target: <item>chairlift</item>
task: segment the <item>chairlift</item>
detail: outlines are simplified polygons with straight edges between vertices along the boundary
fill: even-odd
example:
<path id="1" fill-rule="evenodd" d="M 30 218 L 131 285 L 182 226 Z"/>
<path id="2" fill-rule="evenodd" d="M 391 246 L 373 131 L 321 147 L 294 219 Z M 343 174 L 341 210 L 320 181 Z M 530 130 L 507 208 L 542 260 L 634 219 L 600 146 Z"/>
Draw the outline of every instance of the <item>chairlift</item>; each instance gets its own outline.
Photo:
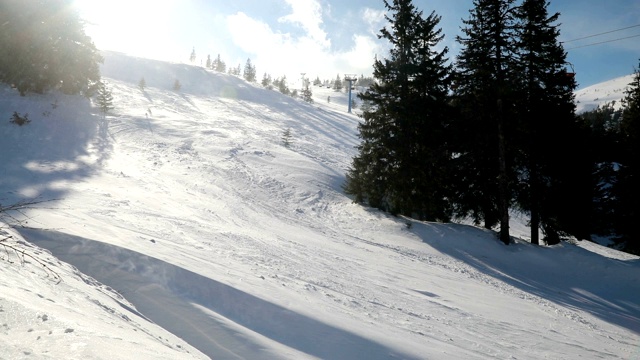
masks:
<path id="1" fill-rule="evenodd" d="M 575 78 L 575 70 L 573 65 L 569 62 L 567 62 L 567 63 L 571 69 L 571 71 L 568 71 L 568 69 L 565 69 L 564 72 L 566 77 L 571 79 Z"/>

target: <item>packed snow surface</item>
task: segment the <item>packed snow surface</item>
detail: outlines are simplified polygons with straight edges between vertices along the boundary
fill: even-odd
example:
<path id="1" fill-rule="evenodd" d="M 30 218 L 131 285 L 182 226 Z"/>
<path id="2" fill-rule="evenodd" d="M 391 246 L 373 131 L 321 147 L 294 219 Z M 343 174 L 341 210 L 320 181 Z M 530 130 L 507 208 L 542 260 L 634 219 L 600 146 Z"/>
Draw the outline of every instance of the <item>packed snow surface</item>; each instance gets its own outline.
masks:
<path id="1" fill-rule="evenodd" d="M 514 214 L 512 232 L 515 242 L 507 247 L 497 240 L 495 232 L 460 223 L 447 224 L 420 222 L 393 216 L 354 203 L 343 192 L 344 175 L 357 151 L 357 110 L 347 114 L 347 94 L 313 86 L 315 103 L 309 104 L 237 78 L 196 67 L 106 53 L 102 73 L 114 95 L 116 108 L 104 117 L 88 99 L 54 93 L 21 97 L 9 87 L 0 87 L 0 205 L 31 199 L 43 202 L 12 216 L 26 222 L 26 227 L 1 229 L 0 239 L 0 359 L 558 359 L 640 359 L 640 258 L 585 241 L 554 246 L 532 246 L 528 241 L 526 220 Z M 8 122 L 14 110 L 32 120 L 22 127 Z M 291 134 L 288 147 L 282 137 L 288 128 Z M 148 86 L 142 91 L 137 84 L 143 76 Z M 172 90 L 176 78 L 183 87 Z"/>

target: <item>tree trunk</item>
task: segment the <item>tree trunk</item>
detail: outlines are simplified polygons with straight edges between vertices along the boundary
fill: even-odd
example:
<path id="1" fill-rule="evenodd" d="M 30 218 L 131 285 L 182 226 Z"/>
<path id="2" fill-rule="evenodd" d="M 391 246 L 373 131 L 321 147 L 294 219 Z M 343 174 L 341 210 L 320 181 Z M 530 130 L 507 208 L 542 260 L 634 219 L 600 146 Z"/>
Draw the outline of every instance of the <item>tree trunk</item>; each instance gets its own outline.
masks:
<path id="1" fill-rule="evenodd" d="M 498 98 L 497 103 L 498 124 L 499 168 L 498 180 L 499 192 L 499 205 L 500 227 L 500 240 L 507 245 L 510 243 L 509 226 L 509 209 L 508 186 L 506 159 L 506 150 L 504 128 L 504 120 L 502 108 L 502 100 Z"/>
<path id="2" fill-rule="evenodd" d="M 540 215 L 540 201 L 539 203 L 540 195 L 540 186 L 539 173 L 538 169 L 536 165 L 536 160 L 532 159 L 530 166 L 530 190 L 529 194 L 531 203 L 530 215 L 531 217 L 530 222 L 531 240 L 531 244 L 539 245 L 539 237 Z M 529 150 L 533 152 L 535 150 Z M 534 156 L 533 154 L 530 156 Z"/>

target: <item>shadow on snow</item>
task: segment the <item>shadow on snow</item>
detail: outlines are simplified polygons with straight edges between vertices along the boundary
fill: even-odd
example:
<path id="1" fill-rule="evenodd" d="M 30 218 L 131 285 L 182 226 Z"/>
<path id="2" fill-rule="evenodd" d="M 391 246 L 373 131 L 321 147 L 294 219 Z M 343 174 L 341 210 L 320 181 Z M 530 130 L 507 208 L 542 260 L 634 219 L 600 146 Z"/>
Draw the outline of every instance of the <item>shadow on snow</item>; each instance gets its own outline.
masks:
<path id="1" fill-rule="evenodd" d="M 640 262 L 636 260 L 626 261 L 608 258 L 565 242 L 553 247 L 536 246 L 516 238 L 512 244 L 506 246 L 499 241 L 495 232 L 459 224 L 435 224 L 414 222 L 412 229 L 423 241 L 436 249 L 473 267 L 480 272 L 521 290 L 565 307 L 586 312 L 604 321 L 640 334 L 640 303 L 638 297 L 640 278 Z"/>
<path id="2" fill-rule="evenodd" d="M 63 183 L 79 181 L 92 175 L 111 152 L 111 144 L 106 127 L 102 126 L 100 118 L 92 108 L 89 100 L 80 96 L 71 96 L 58 93 L 32 94 L 22 97 L 15 91 L 3 85 L 0 89 L 0 138 L 2 142 L 2 152 L 0 156 L 0 165 L 2 172 L 0 179 L 0 203 L 8 204 L 27 199 L 32 200 L 36 198 L 45 201 L 62 198 L 68 189 Z M 9 118 L 14 111 L 23 115 L 27 113 L 31 122 L 22 126 L 9 123 Z"/>
<path id="3" fill-rule="evenodd" d="M 125 296 L 142 314 L 214 359 L 237 358 L 278 358 L 277 354 L 271 353 L 257 342 L 243 336 L 230 321 L 285 346 L 318 358 L 343 359 L 386 359 L 400 357 L 406 359 L 410 357 L 373 341 L 271 303 L 225 284 L 152 257 L 128 249 L 51 230 L 21 229 L 21 233 L 28 241 L 51 251 L 56 257 L 77 267 L 80 271 L 113 288 Z"/>

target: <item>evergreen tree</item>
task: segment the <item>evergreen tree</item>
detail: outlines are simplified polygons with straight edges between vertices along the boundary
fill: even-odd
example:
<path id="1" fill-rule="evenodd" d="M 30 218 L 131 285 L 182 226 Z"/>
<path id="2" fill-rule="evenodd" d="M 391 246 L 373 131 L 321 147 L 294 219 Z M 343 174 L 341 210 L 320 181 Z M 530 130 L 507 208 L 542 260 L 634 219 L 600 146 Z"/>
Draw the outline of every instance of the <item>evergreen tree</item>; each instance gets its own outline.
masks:
<path id="1" fill-rule="evenodd" d="M 367 100 L 362 100 L 361 105 L 360 107 L 363 112 L 373 112 L 374 110 L 373 106 L 371 102 Z"/>
<path id="2" fill-rule="evenodd" d="M 113 97 L 111 91 L 107 87 L 106 83 L 104 81 L 100 81 L 98 85 L 97 95 L 96 99 L 100 110 L 102 114 L 103 119 L 106 118 L 107 113 L 114 108 L 113 101 Z"/>
<path id="3" fill-rule="evenodd" d="M 354 196 L 357 202 L 368 201 L 369 205 L 400 214 L 431 220 L 449 221 L 450 213 L 447 197 L 447 169 L 449 162 L 446 128 L 451 114 L 448 95 L 451 70 L 446 57 L 448 49 L 436 50 L 443 37 L 438 26 L 441 18 L 433 12 L 425 19 L 409 0 L 395 0 L 391 3 L 385 0 L 384 4 L 390 14 L 386 18 L 390 26 L 381 30 L 379 37 L 387 40 L 391 45 L 390 58 L 374 61 L 374 76 L 376 80 L 359 98 L 370 105 L 362 114 L 363 121 L 358 127 L 361 144 L 357 147 L 359 152 L 346 175 L 345 192 Z"/>
<path id="4" fill-rule="evenodd" d="M 314 101 L 312 97 L 313 94 L 310 88 L 308 82 L 301 92 L 301 96 L 302 100 L 309 103 L 313 103 Z"/>
<path id="5" fill-rule="evenodd" d="M 146 87 L 146 81 L 144 77 L 143 77 L 139 80 L 138 84 L 138 88 L 142 91 L 144 91 Z"/>
<path id="6" fill-rule="evenodd" d="M 341 91 L 343 88 L 343 82 L 339 75 L 339 73 L 333 83 L 333 89 L 336 91 Z"/>
<path id="7" fill-rule="evenodd" d="M 453 149 L 457 155 L 455 163 L 458 174 L 454 178 L 456 212 L 458 216 L 471 215 L 476 222 L 484 221 L 484 226 L 489 229 L 500 222 L 500 239 L 506 244 L 510 243 L 509 228 L 509 208 L 512 195 L 509 184 L 514 181 L 513 155 L 508 142 L 515 127 L 508 119 L 513 119 L 517 94 L 512 91 L 519 88 L 518 79 L 514 62 L 517 58 L 515 0 L 474 0 L 469 19 L 463 21 L 462 36 L 456 37 L 462 48 L 457 60 L 458 71 L 456 80 L 455 95 L 460 115 L 453 127 L 458 136 Z"/>
<path id="8" fill-rule="evenodd" d="M 207 59 L 205 64 L 207 69 L 211 69 L 212 67 L 212 61 L 210 56 L 208 53 L 207 58 Z"/>
<path id="9" fill-rule="evenodd" d="M 244 68 L 244 72 L 243 75 L 244 79 L 250 82 L 255 82 L 256 80 L 256 74 L 257 72 L 255 66 L 253 66 L 250 59 L 247 59 L 247 61 Z"/>
<path id="10" fill-rule="evenodd" d="M 261 81 L 261 85 L 265 87 L 267 87 L 271 85 L 272 84 L 272 80 L 271 76 L 266 73 L 265 72 Z"/>
<path id="11" fill-rule="evenodd" d="M 195 48 L 193 48 L 191 53 L 190 56 L 190 62 L 195 62 L 196 58 Z"/>
<path id="12" fill-rule="evenodd" d="M 288 148 L 290 147 L 292 141 L 292 137 L 291 128 L 288 128 L 283 131 L 282 138 L 281 137 L 284 146 Z"/>
<path id="13" fill-rule="evenodd" d="M 215 71 L 223 73 L 226 72 L 226 65 L 221 59 L 220 54 L 218 54 L 216 59 L 213 62 L 213 67 Z"/>
<path id="14" fill-rule="evenodd" d="M 358 79 L 356 83 L 356 86 L 362 87 L 366 87 L 370 86 L 373 82 L 374 81 L 373 78 L 369 77 L 364 77 L 364 75 L 361 75 Z"/>
<path id="15" fill-rule="evenodd" d="M 592 172 L 589 177 L 592 197 L 591 210 L 590 216 L 583 218 L 583 224 L 588 224 L 592 234 L 607 237 L 614 235 L 617 231 L 617 225 L 619 220 L 615 193 L 619 164 L 623 162 L 623 151 L 620 141 L 622 109 L 614 109 L 615 102 L 599 105 L 596 109 L 581 113 L 579 118 L 588 133 L 587 141 L 589 146 L 581 148 L 582 154 L 590 163 Z"/>
<path id="16" fill-rule="evenodd" d="M 584 148 L 579 141 L 585 138 L 578 125 L 573 96 L 576 85 L 573 76 L 566 71 L 566 54 L 558 40 L 559 32 L 557 22 L 560 14 L 547 15 L 547 0 L 524 0 L 521 6 L 517 8 L 516 15 L 521 23 L 518 29 L 519 64 L 517 68 L 521 79 L 521 93 L 518 107 L 520 124 L 518 138 L 520 175 L 518 202 L 522 209 L 530 212 L 531 242 L 538 245 L 538 227 L 543 229 L 546 243 L 558 243 L 561 234 L 571 232 L 577 235 L 589 236 L 581 232 L 581 219 L 588 218 L 590 205 L 589 183 L 590 163 L 579 160 L 587 158 L 576 153 Z"/>
<path id="17" fill-rule="evenodd" d="M 0 1 L 0 65 L 0 82 L 14 85 L 22 95 L 31 92 L 42 93 L 51 89 L 58 89 L 67 94 L 82 94 L 89 97 L 100 79 L 99 65 L 103 60 L 91 39 L 84 33 L 84 25 L 73 5 L 73 0 L 52 0 L 48 1 Z"/>
<path id="18" fill-rule="evenodd" d="M 290 94 L 290 90 L 287 83 L 286 76 L 286 75 L 276 80 L 274 80 L 274 85 L 277 86 L 279 91 L 283 94 L 288 95 Z"/>
<path id="19" fill-rule="evenodd" d="M 320 79 L 319 78 L 318 76 L 313 82 L 313 85 L 316 86 L 321 85 L 322 83 Z"/>
<path id="20" fill-rule="evenodd" d="M 617 227 L 618 240 L 623 242 L 625 250 L 640 255 L 640 235 L 638 229 L 640 218 L 637 205 L 640 204 L 640 196 L 637 188 L 640 183 L 640 156 L 638 148 L 640 137 L 640 68 L 635 70 L 633 79 L 625 91 L 625 96 L 622 103 L 623 109 L 620 127 L 620 140 L 622 155 L 616 183 L 613 190 L 616 199 L 618 222 Z"/>

